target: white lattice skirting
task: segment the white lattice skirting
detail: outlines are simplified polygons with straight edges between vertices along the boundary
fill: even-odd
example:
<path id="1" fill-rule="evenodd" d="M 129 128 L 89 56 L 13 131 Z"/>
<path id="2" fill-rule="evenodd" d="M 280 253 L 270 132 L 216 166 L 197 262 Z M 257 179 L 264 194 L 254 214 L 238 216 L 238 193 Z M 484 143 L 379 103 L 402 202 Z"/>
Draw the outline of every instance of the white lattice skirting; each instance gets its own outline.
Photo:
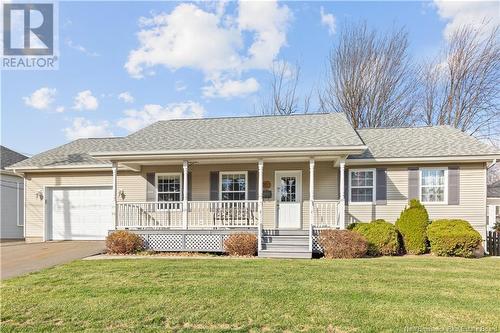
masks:
<path id="1" fill-rule="evenodd" d="M 244 232 L 257 234 L 256 228 L 243 229 L 239 228 L 235 230 L 152 230 L 148 231 L 144 230 L 129 230 L 143 237 L 146 250 L 158 251 L 207 252 L 224 252 L 224 240 L 231 234 Z"/>

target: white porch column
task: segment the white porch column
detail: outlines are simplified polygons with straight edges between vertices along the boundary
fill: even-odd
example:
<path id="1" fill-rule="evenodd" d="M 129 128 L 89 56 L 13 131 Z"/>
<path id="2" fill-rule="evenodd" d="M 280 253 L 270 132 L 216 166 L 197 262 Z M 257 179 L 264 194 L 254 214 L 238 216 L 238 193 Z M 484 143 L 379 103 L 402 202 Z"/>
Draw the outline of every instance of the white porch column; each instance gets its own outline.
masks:
<path id="1" fill-rule="evenodd" d="M 339 208 L 339 224 L 343 230 L 346 228 L 345 219 L 345 195 L 344 190 L 345 186 L 344 182 L 345 178 L 345 159 L 341 159 L 340 162 L 339 167 L 340 171 L 339 200 L 340 201 L 338 206 Z"/>
<path id="2" fill-rule="evenodd" d="M 188 161 L 184 159 L 183 164 L 183 202 L 182 206 L 183 214 L 183 228 L 186 229 L 188 228 Z"/>
<path id="3" fill-rule="evenodd" d="M 314 189 L 315 191 L 314 177 L 315 161 L 312 157 L 309 164 L 310 166 L 309 187 L 309 191 L 310 211 L 310 225 L 313 225 L 315 221 L 314 220 Z"/>
<path id="4" fill-rule="evenodd" d="M 258 229 L 258 250 L 260 251 L 262 248 L 262 237 L 261 232 L 262 234 L 263 218 L 263 168 L 264 164 L 263 160 L 259 160 L 258 163 L 258 216 L 259 220 Z"/>
<path id="5" fill-rule="evenodd" d="M 115 229 L 117 228 L 118 224 L 117 194 L 117 168 L 118 170 L 117 162 L 112 162 L 112 180 L 113 200 L 113 207 L 114 221 Z"/>

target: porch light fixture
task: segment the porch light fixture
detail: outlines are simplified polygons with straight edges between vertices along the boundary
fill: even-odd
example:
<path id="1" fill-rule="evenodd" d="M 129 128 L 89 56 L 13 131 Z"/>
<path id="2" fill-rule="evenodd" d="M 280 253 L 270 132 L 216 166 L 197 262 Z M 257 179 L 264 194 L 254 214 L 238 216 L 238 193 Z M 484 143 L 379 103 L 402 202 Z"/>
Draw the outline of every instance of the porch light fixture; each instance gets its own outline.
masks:
<path id="1" fill-rule="evenodd" d="M 39 190 L 35 193 L 35 197 L 40 200 L 43 200 L 44 197 L 43 192 L 41 189 Z"/>
<path id="2" fill-rule="evenodd" d="M 125 199 L 126 195 L 124 190 L 123 189 L 119 189 L 118 192 L 118 197 L 122 199 L 123 200 Z"/>

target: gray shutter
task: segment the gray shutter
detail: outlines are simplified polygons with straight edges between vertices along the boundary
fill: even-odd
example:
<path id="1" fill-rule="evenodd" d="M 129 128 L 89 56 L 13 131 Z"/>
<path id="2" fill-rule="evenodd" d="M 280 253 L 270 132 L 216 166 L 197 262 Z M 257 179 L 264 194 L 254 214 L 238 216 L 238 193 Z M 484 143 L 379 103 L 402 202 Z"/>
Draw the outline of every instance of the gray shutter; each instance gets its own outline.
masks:
<path id="1" fill-rule="evenodd" d="M 213 201 L 219 200 L 219 172 L 217 171 L 211 171 L 210 174 L 210 200 Z"/>
<path id="2" fill-rule="evenodd" d="M 146 176 L 147 184 L 146 197 L 146 201 L 150 202 L 151 201 L 157 201 L 156 195 L 155 178 L 155 174 L 154 172 L 152 173 L 147 173 Z"/>
<path id="3" fill-rule="evenodd" d="M 248 200 L 257 200 L 257 171 L 248 171 Z"/>
<path id="4" fill-rule="evenodd" d="M 192 173 L 190 172 L 188 172 L 188 201 L 192 201 Z"/>
<path id="5" fill-rule="evenodd" d="M 350 196 L 349 189 L 349 171 L 350 170 L 346 169 L 344 171 L 344 193 L 345 205 L 348 205 L 349 199 L 349 194 Z"/>
<path id="6" fill-rule="evenodd" d="M 420 199 L 419 196 L 420 176 L 419 172 L 419 168 L 413 167 L 409 168 L 408 169 L 408 200 L 415 199 Z"/>
<path id="7" fill-rule="evenodd" d="M 448 204 L 451 205 L 459 205 L 460 203 L 460 170 L 458 166 L 450 166 L 448 169 Z"/>
<path id="8" fill-rule="evenodd" d="M 376 171 L 376 204 L 379 205 L 386 205 L 387 203 L 387 180 L 386 169 L 384 168 L 377 168 Z"/>

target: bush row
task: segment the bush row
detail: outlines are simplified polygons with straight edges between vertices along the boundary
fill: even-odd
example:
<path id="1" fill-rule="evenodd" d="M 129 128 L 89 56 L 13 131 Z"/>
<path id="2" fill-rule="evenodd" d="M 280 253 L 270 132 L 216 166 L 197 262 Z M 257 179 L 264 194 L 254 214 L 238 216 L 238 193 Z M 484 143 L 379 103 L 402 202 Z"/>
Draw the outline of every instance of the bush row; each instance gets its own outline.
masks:
<path id="1" fill-rule="evenodd" d="M 454 219 L 443 219 L 430 222 L 426 208 L 417 200 L 411 200 L 408 206 L 401 212 L 400 216 L 394 225 L 383 220 L 376 220 L 369 223 L 354 223 L 348 226 L 348 232 L 339 230 L 333 231 L 323 231 L 319 239 L 320 245 L 324 248 L 325 258 L 354 258 L 366 255 L 370 256 L 397 255 L 405 253 L 419 255 L 429 251 L 437 256 L 447 256 L 474 257 L 481 256 L 484 252 L 481 246 L 482 237 L 467 221 Z M 359 253 L 367 244 L 365 253 Z M 346 253 L 345 248 L 351 249 Z"/>

